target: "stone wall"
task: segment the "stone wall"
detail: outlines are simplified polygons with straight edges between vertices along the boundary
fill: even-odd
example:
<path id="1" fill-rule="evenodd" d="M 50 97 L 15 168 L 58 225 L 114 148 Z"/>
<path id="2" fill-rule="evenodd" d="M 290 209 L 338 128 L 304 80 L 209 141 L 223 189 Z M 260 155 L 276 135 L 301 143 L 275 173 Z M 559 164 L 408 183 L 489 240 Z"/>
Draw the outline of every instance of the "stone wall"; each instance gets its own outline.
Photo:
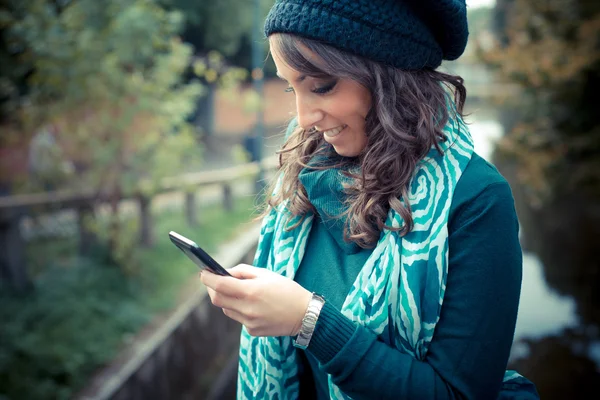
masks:
<path id="1" fill-rule="evenodd" d="M 116 400 L 126 400 L 205 399 L 229 358 L 237 352 L 240 328 L 238 324 L 228 318 L 208 301 L 208 297 L 204 297 L 200 305 L 193 310 L 171 334 L 145 361 L 123 386 L 110 398 Z"/>
<path id="2" fill-rule="evenodd" d="M 226 317 L 219 308 L 213 306 L 203 287 L 198 283 L 200 289 L 196 290 L 169 315 L 156 321 L 143 332 L 117 358 L 98 373 L 81 393 L 74 398 L 78 400 L 147 400 L 226 399 L 235 397 L 235 381 L 237 373 L 237 356 L 239 345 L 240 324 Z M 214 257 L 224 266 L 229 268 L 241 262 L 251 264 L 258 237 L 258 226 L 253 226 L 234 241 L 225 245 Z"/>

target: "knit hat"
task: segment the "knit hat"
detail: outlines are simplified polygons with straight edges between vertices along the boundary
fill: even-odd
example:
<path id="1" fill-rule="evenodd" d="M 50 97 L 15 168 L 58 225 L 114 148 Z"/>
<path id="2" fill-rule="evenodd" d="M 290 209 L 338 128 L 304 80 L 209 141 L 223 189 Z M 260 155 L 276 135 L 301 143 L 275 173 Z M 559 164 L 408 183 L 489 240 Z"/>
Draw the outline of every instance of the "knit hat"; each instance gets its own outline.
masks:
<path id="1" fill-rule="evenodd" d="M 265 24 L 266 37 L 273 33 L 289 33 L 322 41 L 343 50 L 402 69 L 410 69 L 437 68 L 443 60 L 456 60 L 463 52 L 467 43 L 468 33 L 467 16 L 465 0 L 277 0 L 268 15 Z"/>

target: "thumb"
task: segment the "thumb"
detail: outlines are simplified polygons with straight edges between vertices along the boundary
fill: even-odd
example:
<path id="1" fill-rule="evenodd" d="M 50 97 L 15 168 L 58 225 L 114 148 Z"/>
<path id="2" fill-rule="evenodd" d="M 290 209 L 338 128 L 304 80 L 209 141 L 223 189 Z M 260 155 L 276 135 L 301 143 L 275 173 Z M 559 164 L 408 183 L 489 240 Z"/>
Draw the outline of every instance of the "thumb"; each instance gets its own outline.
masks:
<path id="1" fill-rule="evenodd" d="M 228 272 L 234 277 L 240 279 L 252 279 L 256 278 L 262 274 L 263 270 L 262 268 L 258 268 L 250 265 L 240 264 L 232 268 L 228 269 Z"/>

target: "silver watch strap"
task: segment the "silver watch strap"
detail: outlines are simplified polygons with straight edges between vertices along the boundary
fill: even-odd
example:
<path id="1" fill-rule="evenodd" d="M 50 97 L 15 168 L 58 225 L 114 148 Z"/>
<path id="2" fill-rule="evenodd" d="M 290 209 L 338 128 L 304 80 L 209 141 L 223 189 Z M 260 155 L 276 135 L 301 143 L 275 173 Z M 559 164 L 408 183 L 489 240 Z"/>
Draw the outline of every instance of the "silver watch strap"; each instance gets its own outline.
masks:
<path id="1" fill-rule="evenodd" d="M 316 293 L 312 293 L 312 297 L 308 305 L 307 310 L 303 318 L 299 333 L 294 341 L 294 346 L 303 350 L 307 348 L 313 335 L 316 324 L 322 308 L 325 302 L 324 298 Z"/>

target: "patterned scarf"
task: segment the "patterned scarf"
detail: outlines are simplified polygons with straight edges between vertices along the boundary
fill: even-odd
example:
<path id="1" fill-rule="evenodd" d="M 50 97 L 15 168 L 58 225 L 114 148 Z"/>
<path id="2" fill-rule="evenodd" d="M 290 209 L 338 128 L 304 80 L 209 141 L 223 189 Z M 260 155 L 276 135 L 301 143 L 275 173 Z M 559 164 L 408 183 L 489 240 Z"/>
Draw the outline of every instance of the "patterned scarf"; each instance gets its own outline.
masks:
<path id="1" fill-rule="evenodd" d="M 381 334 L 390 323 L 396 348 L 408 353 L 418 360 L 424 360 L 438 320 L 444 296 L 448 265 L 448 217 L 455 187 L 470 159 L 473 151 L 473 143 L 467 127 L 460 119 L 450 118 L 444 129 L 448 141 L 441 143 L 442 155 L 434 147 L 417 167 L 409 188 L 408 200 L 414 220 L 414 229 L 402 238 L 394 231 L 384 230 L 374 250 L 359 273 L 342 307 L 342 313 L 357 324 L 361 324 L 376 334 Z M 298 361 L 291 337 L 251 337 L 244 327 L 241 335 L 237 395 L 238 399 L 297 399 L 299 394 Z M 284 202 L 274 209 L 264 218 L 254 264 L 293 279 L 302 259 L 314 216 L 308 216 L 294 230 L 286 231 L 289 213 Z M 390 210 L 386 222 L 386 226 L 401 227 L 404 221 L 394 210 Z M 329 376 L 330 399 L 348 399 L 332 381 Z M 504 379 L 506 383 L 524 378 L 508 370 Z M 295 217 L 290 224 L 299 220 Z"/>

